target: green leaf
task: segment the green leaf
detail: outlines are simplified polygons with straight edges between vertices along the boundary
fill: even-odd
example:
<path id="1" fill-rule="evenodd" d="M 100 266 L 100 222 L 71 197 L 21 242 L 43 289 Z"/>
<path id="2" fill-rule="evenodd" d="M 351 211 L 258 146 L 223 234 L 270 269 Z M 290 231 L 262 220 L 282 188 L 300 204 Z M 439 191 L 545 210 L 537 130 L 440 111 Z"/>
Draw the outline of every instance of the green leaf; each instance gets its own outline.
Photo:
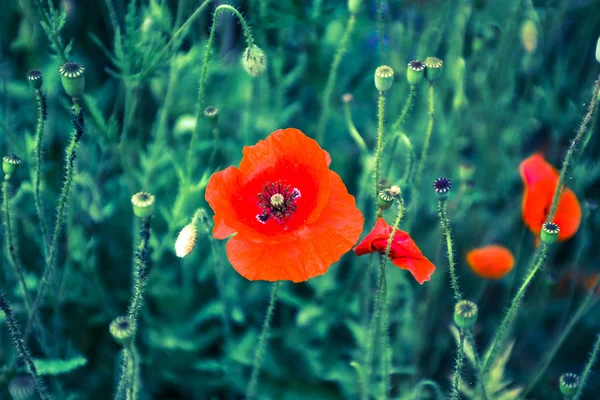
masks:
<path id="1" fill-rule="evenodd" d="M 50 375 L 54 376 L 68 373 L 87 364 L 87 359 L 80 356 L 78 356 L 73 358 L 65 360 L 59 359 L 34 359 L 34 363 L 37 369 L 39 375 Z"/>

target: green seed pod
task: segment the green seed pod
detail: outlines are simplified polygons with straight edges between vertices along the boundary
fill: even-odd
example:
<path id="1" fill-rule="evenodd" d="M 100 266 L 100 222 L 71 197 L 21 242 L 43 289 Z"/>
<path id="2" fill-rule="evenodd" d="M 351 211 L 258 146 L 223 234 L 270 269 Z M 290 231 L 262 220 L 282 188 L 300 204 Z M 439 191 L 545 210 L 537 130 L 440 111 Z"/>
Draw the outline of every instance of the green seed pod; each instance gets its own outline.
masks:
<path id="1" fill-rule="evenodd" d="M 135 330 L 135 325 L 131 323 L 129 317 L 125 316 L 119 316 L 110 323 L 109 330 L 115 341 L 121 345 L 126 346 L 130 344 L 134 338 L 136 329 Z"/>
<path id="2" fill-rule="evenodd" d="M 385 210 L 387 209 L 393 204 L 395 195 L 391 192 L 391 188 L 385 188 L 381 190 L 380 191 L 377 197 L 377 205 L 380 209 Z"/>
<path id="3" fill-rule="evenodd" d="M 15 155 L 11 154 L 4 157 L 3 156 L 2 168 L 6 179 L 9 179 L 11 176 L 16 170 L 21 163 L 21 159 Z"/>
<path id="4" fill-rule="evenodd" d="M 374 75 L 374 79 L 375 85 L 378 91 L 384 92 L 390 89 L 392 85 L 394 76 L 394 72 L 392 68 L 388 66 L 384 65 L 377 68 Z"/>
<path id="5" fill-rule="evenodd" d="M 468 300 L 462 300 L 455 304 L 454 315 L 454 321 L 456 325 L 461 329 L 468 329 L 472 328 L 475 324 L 477 320 L 478 314 L 478 309 L 477 305 L 473 302 Z"/>
<path id="6" fill-rule="evenodd" d="M 8 386 L 8 390 L 13 400 L 33 400 L 37 398 L 35 385 L 33 378 L 29 375 L 20 375 L 13 378 L 10 382 Z"/>
<path id="7" fill-rule="evenodd" d="M 596 60 L 600 63 L 600 38 L 599 36 L 597 43 L 595 55 L 596 56 Z"/>
<path id="8" fill-rule="evenodd" d="M 74 99 L 80 98 L 83 93 L 85 85 L 84 71 L 85 69 L 82 64 L 75 62 L 67 62 L 60 67 L 59 70 L 63 87 L 67 94 Z"/>
<path id="9" fill-rule="evenodd" d="M 426 78 L 431 82 L 433 82 L 439 78 L 442 74 L 443 68 L 443 62 L 441 59 L 434 57 L 427 57 L 424 62 L 426 67 L 425 74 Z"/>
<path id="10" fill-rule="evenodd" d="M 562 394 L 568 398 L 571 398 L 577 391 L 581 383 L 581 379 L 577 374 L 573 373 L 566 373 L 561 375 L 559 379 L 559 387 Z"/>
<path id="11" fill-rule="evenodd" d="M 413 60 L 408 63 L 407 74 L 407 79 L 410 85 L 414 86 L 418 84 L 423 80 L 425 71 L 425 64 L 418 60 Z"/>
<path id="12" fill-rule="evenodd" d="M 362 0 L 348 0 L 348 9 L 350 13 L 354 15 L 359 13 L 362 7 Z"/>
<path id="13" fill-rule="evenodd" d="M 434 181 L 433 188 L 439 200 L 446 200 L 452 187 L 452 184 L 450 180 L 444 177 L 439 177 L 441 178 L 438 178 Z"/>
<path id="14" fill-rule="evenodd" d="M 266 69 L 267 65 L 267 60 L 265 54 L 258 46 L 254 45 L 251 47 L 247 47 L 242 55 L 241 62 L 243 67 L 249 75 L 253 77 L 257 77 L 264 73 Z"/>
<path id="15" fill-rule="evenodd" d="M 132 196 L 131 201 L 133 206 L 134 214 L 140 218 L 146 218 L 150 217 L 153 213 L 154 210 L 155 196 L 147 192 L 139 192 Z"/>
<path id="16" fill-rule="evenodd" d="M 41 89 L 43 82 L 42 73 L 38 70 L 30 70 L 27 75 L 27 78 L 29 83 L 32 88 L 37 90 Z"/>
<path id="17" fill-rule="evenodd" d="M 540 238 L 543 243 L 548 245 L 556 242 L 557 241 L 560 229 L 558 225 L 552 222 L 546 222 L 542 225 L 542 229 L 540 234 Z"/>
<path id="18" fill-rule="evenodd" d="M 208 106 L 204 111 L 204 115 L 208 121 L 209 120 L 214 126 L 218 121 L 219 113 L 218 108 L 217 108 L 213 106 Z"/>

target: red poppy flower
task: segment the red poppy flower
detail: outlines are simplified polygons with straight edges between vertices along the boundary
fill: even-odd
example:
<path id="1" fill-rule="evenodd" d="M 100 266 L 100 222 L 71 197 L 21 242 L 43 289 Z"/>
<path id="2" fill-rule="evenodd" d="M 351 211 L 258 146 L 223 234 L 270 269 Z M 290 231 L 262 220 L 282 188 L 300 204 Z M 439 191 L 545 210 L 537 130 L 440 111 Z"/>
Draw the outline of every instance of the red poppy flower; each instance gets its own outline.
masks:
<path id="1" fill-rule="evenodd" d="M 401 230 L 396 230 L 392 242 L 389 253 L 389 257 L 396 266 L 409 271 L 420 284 L 429 280 L 436 267 L 424 256 L 410 236 L 405 232 Z M 375 252 L 384 254 L 387 248 L 389 239 L 392 233 L 393 227 L 388 225 L 386 221 L 382 218 L 378 218 L 374 227 L 370 233 L 354 248 L 354 252 L 359 256 Z"/>
<path id="2" fill-rule="evenodd" d="M 522 206 L 522 213 L 525 224 L 534 234 L 539 235 L 542 225 L 546 221 L 552 204 L 553 198 L 559 179 L 559 172 L 546 161 L 541 153 L 535 153 L 520 164 L 520 172 L 525 188 Z M 558 240 L 563 241 L 572 237 L 578 230 L 581 220 L 581 207 L 575 194 L 569 189 L 565 188 L 559 201 L 553 221 L 560 227 Z"/>
<path id="3" fill-rule="evenodd" d="M 214 174 L 211 178 L 206 189 L 206 199 L 215 213 L 213 234 L 216 239 L 224 239 L 236 233 L 227 243 L 226 249 L 229 260 L 236 271 L 249 280 L 265 280 L 270 281 L 289 280 L 300 282 L 322 274 L 357 242 L 365 220 L 338 174 L 329 170 L 330 156 L 314 141 L 296 129 L 277 130 L 254 146 L 244 147 L 243 156 L 239 168 L 233 166 Z"/>
<path id="4" fill-rule="evenodd" d="M 514 258 L 512 252 L 508 249 L 499 245 L 490 245 L 474 249 L 467 253 L 467 262 L 473 271 L 480 277 L 488 279 L 500 279 L 510 272 L 514 265 Z"/>

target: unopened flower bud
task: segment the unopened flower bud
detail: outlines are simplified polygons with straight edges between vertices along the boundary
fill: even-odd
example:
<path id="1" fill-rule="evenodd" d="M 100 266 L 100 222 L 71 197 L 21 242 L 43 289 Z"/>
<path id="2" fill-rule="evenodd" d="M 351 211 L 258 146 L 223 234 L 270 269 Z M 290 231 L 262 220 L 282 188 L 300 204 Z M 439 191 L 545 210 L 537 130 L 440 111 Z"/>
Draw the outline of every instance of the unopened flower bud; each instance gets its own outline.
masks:
<path id="1" fill-rule="evenodd" d="M 342 97 L 342 102 L 348 104 L 353 102 L 354 100 L 354 96 L 350 93 L 345 93 Z"/>
<path id="2" fill-rule="evenodd" d="M 562 394 L 568 398 L 570 398 L 575 395 L 581 383 L 581 379 L 577 374 L 573 373 L 566 373 L 561 375 L 559 379 L 559 387 Z"/>
<path id="3" fill-rule="evenodd" d="M 443 200 L 447 199 L 449 193 L 452 187 L 452 184 L 450 180 L 444 177 L 439 177 L 441 178 L 438 178 L 434 181 L 433 188 L 438 198 L 438 199 Z"/>
<path id="4" fill-rule="evenodd" d="M 6 176 L 4 177 L 8 180 L 11 176 L 16 170 L 21 163 L 21 159 L 15 155 L 11 154 L 4 157 L 3 156 L 2 167 L 3 171 Z"/>
<path id="5" fill-rule="evenodd" d="M 134 210 L 134 214 L 140 218 L 146 218 L 150 217 L 153 213 L 154 210 L 155 196 L 147 192 L 139 192 L 132 196 L 131 201 Z"/>
<path id="6" fill-rule="evenodd" d="M 374 75 L 374 79 L 375 85 L 378 91 L 384 92 L 390 89 L 392 85 L 394 77 L 394 72 L 392 68 L 388 66 L 384 65 L 377 68 Z"/>
<path id="7" fill-rule="evenodd" d="M 388 190 L 391 195 L 395 197 L 399 195 L 401 192 L 401 190 L 399 186 L 398 185 L 394 185 L 390 187 L 389 190 Z"/>
<path id="8" fill-rule="evenodd" d="M 475 324 L 477 320 L 478 314 L 478 309 L 477 305 L 473 302 L 468 300 L 462 300 L 455 304 L 454 315 L 454 321 L 456 325 L 461 329 L 468 329 L 472 328 Z"/>
<path id="9" fill-rule="evenodd" d="M 362 0 L 348 0 L 348 9 L 350 13 L 354 15 L 355 14 L 359 13 L 362 7 Z"/>
<path id="10" fill-rule="evenodd" d="M 425 72 L 425 64 L 418 60 L 413 60 L 408 63 L 407 74 L 407 79 L 410 85 L 414 86 L 418 84 L 423 80 Z"/>
<path id="11" fill-rule="evenodd" d="M 466 161 L 459 164 L 459 177 L 461 181 L 465 182 L 470 181 L 473 179 L 475 172 L 475 164 L 471 162 Z"/>
<path id="12" fill-rule="evenodd" d="M 595 55 L 596 56 L 596 60 L 600 63 L 600 35 L 597 42 L 597 43 Z"/>
<path id="13" fill-rule="evenodd" d="M 41 89 L 43 82 L 42 73 L 38 70 L 30 70 L 27 75 L 27 78 L 30 85 L 33 89 Z"/>
<path id="14" fill-rule="evenodd" d="M 431 82 L 433 82 L 439 78 L 442 74 L 443 68 L 443 61 L 436 57 L 428 57 L 423 61 L 426 67 L 425 74 L 426 78 Z"/>
<path id="15" fill-rule="evenodd" d="M 249 75 L 253 77 L 257 77 L 265 72 L 267 64 L 267 60 L 265 55 L 263 51 L 256 45 L 251 46 L 246 48 L 242 55 L 241 62 L 243 67 Z"/>
<path id="16" fill-rule="evenodd" d="M 174 245 L 176 255 L 181 258 L 185 257 L 190 254 L 193 250 L 195 246 L 197 237 L 197 232 L 196 227 L 192 224 L 188 224 L 181 230 L 176 240 L 175 247 Z"/>
<path id="17" fill-rule="evenodd" d="M 75 99 L 80 98 L 83 93 L 85 85 L 84 71 L 85 69 L 82 64 L 75 62 L 67 62 L 60 67 L 59 70 L 61 77 L 61 81 L 64 89 L 68 95 Z"/>
<path id="18" fill-rule="evenodd" d="M 540 234 L 540 238 L 543 243 L 548 245 L 556 242 L 557 241 L 560 229 L 558 225 L 552 222 L 546 222 L 542 225 L 542 229 Z"/>
<path id="19" fill-rule="evenodd" d="M 37 398 L 36 390 L 35 385 L 33 378 L 29 375 L 20 375 L 13 378 L 10 382 L 8 386 L 8 391 L 11 396 L 13 400 L 33 400 Z"/>
<path id="20" fill-rule="evenodd" d="M 525 50 L 529 53 L 533 53 L 537 49 L 538 43 L 539 33 L 536 25 L 534 21 L 530 20 L 523 21 L 521 28 L 521 36 L 522 44 Z"/>
<path id="21" fill-rule="evenodd" d="M 119 316 L 110 323 L 109 330 L 115 341 L 121 345 L 125 346 L 131 343 L 135 336 L 136 329 L 134 324 L 133 324 L 128 316 Z"/>

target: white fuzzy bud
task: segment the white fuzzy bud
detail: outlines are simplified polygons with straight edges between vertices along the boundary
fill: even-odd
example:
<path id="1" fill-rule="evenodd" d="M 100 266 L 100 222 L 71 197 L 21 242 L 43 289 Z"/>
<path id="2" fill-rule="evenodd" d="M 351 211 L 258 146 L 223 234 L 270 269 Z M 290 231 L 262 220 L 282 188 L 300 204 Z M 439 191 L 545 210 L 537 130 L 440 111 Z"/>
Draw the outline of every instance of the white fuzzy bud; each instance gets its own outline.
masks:
<path id="1" fill-rule="evenodd" d="M 181 230 L 177 238 L 175 245 L 175 252 L 177 256 L 181 258 L 185 257 L 191 253 L 195 246 L 196 241 L 197 237 L 197 230 L 192 224 L 188 224 Z"/>

